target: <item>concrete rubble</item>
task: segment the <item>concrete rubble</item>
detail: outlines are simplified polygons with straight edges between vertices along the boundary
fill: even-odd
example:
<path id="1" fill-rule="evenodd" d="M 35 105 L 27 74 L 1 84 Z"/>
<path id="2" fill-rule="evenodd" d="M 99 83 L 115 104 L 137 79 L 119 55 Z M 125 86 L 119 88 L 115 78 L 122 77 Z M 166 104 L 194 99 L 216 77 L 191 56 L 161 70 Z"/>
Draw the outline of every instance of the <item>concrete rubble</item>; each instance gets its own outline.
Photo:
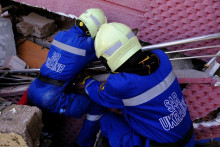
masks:
<path id="1" fill-rule="evenodd" d="M 21 22 L 16 25 L 17 29 L 17 31 L 25 36 L 31 35 L 33 36 L 40 37 L 38 38 L 46 37 L 55 32 L 57 28 L 57 27 L 54 20 L 50 19 L 47 18 L 39 15 L 35 13 L 31 13 L 27 16 L 24 16 L 20 19 L 22 19 L 22 22 Z"/>
<path id="2" fill-rule="evenodd" d="M 41 110 L 36 107 L 34 107 L 23 105 L 12 105 L 7 107 L 1 111 L 0 120 L 0 146 L 7 146 L 14 147 L 18 146 L 27 147 L 35 147 L 39 146 L 40 142 L 39 141 L 41 131 L 43 126 L 42 123 L 42 114 Z"/>
<path id="3" fill-rule="evenodd" d="M 3 66 L 3 68 L 7 68 L 12 70 L 21 69 L 25 69 L 26 65 L 26 63 L 18 57 L 16 56 L 9 56 L 5 62 Z"/>

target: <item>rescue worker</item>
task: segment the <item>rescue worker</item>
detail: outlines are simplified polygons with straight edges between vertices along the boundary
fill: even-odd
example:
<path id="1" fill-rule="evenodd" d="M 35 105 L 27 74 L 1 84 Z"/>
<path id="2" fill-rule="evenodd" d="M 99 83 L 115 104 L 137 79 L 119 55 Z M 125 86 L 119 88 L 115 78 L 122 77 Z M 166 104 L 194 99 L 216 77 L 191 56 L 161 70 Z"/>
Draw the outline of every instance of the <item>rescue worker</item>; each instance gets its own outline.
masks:
<path id="1" fill-rule="evenodd" d="M 112 72 L 105 83 L 102 83 L 91 78 L 85 79 L 85 90 L 92 100 L 103 106 L 110 108 L 120 108 L 123 113 L 123 117 L 115 113 L 107 113 L 102 116 L 100 120 L 101 126 L 101 131 L 104 136 L 108 138 L 109 142 L 112 147 L 121 147 L 146 146 L 171 147 L 176 146 L 180 147 L 185 146 L 194 146 L 194 132 L 188 109 L 180 87 L 176 77 L 172 69 L 172 66 L 168 58 L 164 52 L 160 50 L 156 50 L 148 52 L 142 52 L 140 43 L 129 27 L 120 23 L 110 23 L 102 25 L 96 37 L 95 46 L 96 55 L 108 69 Z"/>
<path id="2" fill-rule="evenodd" d="M 87 117 L 80 132 L 78 139 L 78 144 L 81 146 L 92 146 L 95 140 L 95 134 L 98 130 L 99 125 L 98 121 L 100 117 L 103 112 L 102 107 L 91 101 L 91 99 L 86 95 L 81 95 L 73 93 L 66 93 L 65 91 L 69 84 L 70 84 L 76 80 L 77 74 L 89 63 L 97 59 L 95 55 L 94 43 L 94 39 L 101 25 L 107 22 L 106 16 L 102 10 L 93 8 L 87 10 L 83 13 L 80 16 L 76 21 L 76 25 L 67 31 L 61 31 L 55 36 L 50 48 L 47 58 L 46 62 L 42 66 L 40 70 L 40 75 L 33 81 L 28 90 L 28 101 L 32 104 L 37 106 L 42 109 L 50 112 L 59 114 L 64 115 L 70 117 L 81 118 L 83 114 L 87 113 Z"/>

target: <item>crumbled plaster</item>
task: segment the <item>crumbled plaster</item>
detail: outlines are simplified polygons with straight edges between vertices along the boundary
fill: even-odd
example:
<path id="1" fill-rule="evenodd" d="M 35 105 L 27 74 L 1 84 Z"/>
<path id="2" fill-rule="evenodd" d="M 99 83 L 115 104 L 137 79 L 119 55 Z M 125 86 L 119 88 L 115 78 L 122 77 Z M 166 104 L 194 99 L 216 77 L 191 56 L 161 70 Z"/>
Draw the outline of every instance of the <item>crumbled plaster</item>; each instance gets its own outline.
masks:
<path id="1" fill-rule="evenodd" d="M 196 129 L 197 128 L 201 125 L 205 127 L 218 126 L 220 125 L 220 113 L 218 113 L 217 117 L 213 120 L 205 122 L 197 123 L 193 123 L 193 127 Z"/>

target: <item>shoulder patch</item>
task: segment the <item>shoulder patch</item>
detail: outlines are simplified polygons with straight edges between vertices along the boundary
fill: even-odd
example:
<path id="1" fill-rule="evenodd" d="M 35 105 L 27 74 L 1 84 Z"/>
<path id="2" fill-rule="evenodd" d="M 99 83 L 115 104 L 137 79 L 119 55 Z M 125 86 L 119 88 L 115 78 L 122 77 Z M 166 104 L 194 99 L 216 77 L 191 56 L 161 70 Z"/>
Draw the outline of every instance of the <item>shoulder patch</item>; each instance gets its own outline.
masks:
<path id="1" fill-rule="evenodd" d="M 99 92 L 102 90 L 104 90 L 104 87 L 106 82 L 105 82 L 99 85 Z"/>

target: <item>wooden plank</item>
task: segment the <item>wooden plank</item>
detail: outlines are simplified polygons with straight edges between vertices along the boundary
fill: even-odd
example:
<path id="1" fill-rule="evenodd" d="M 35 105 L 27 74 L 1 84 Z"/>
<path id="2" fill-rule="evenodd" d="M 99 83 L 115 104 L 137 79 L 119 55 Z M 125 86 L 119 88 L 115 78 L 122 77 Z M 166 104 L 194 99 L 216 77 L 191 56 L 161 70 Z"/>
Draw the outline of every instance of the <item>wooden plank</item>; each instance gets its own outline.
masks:
<path id="1" fill-rule="evenodd" d="M 18 57 L 19 57 L 28 64 L 30 68 L 40 68 L 45 61 L 46 61 L 48 52 L 49 52 L 49 49 L 45 48 L 44 48 L 41 46 L 28 40 L 26 41 L 20 45 L 18 46 L 17 51 Z"/>

